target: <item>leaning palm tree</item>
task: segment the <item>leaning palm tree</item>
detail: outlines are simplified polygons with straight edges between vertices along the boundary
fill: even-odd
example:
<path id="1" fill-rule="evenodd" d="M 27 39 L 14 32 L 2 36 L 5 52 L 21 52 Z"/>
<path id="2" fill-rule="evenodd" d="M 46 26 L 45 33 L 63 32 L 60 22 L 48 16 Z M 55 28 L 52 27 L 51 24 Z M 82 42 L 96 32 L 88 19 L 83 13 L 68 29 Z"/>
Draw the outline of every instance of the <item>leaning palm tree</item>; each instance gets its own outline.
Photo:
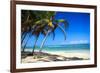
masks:
<path id="1" fill-rule="evenodd" d="M 22 21 L 21 19 L 22 29 L 21 31 L 22 35 L 21 39 L 22 38 L 21 40 L 21 44 L 23 44 L 23 42 L 28 35 L 30 33 L 31 33 L 29 37 L 24 45 L 23 50 L 24 51 L 28 41 L 31 36 L 34 35 L 36 38 L 33 49 L 33 53 L 36 45 L 36 43 L 41 32 L 43 35 L 47 35 L 46 34 L 44 30 L 45 29 L 47 29 L 47 25 L 48 23 L 46 19 L 50 17 L 50 16 L 54 14 L 54 12 L 39 11 L 34 11 L 26 10 L 22 10 L 22 19 L 21 17 Z"/>
<path id="2" fill-rule="evenodd" d="M 63 19 L 56 20 L 54 17 L 56 14 L 57 13 L 52 11 L 46 12 L 48 11 L 23 11 L 23 13 L 22 18 L 23 16 L 22 23 L 22 42 L 21 42 L 22 44 L 24 39 L 25 41 L 25 37 L 29 34 L 27 33 L 31 33 L 25 44 L 23 50 L 25 48 L 29 39 L 32 35 L 36 37 L 35 42 L 33 45 L 34 45 L 32 53 L 34 53 L 34 52 L 38 38 L 41 32 L 44 36 L 45 36 L 40 47 L 40 52 L 41 52 L 47 38 L 50 34 L 53 34 L 53 40 L 55 35 L 54 31 L 57 30 L 55 29 L 59 27 L 62 31 L 64 35 L 64 36 L 66 40 L 66 33 L 64 29 L 63 29 L 59 23 L 64 23 L 64 24 L 66 28 L 66 22 L 68 22 Z"/>
<path id="3" fill-rule="evenodd" d="M 61 27 L 60 23 L 64 23 L 65 25 L 65 29 L 66 27 L 66 25 L 69 23 L 63 19 L 55 20 L 54 19 L 50 21 L 48 25 L 52 25 L 54 27 L 52 28 L 47 30 L 47 32 L 45 38 L 44 38 L 40 47 L 40 50 L 39 51 L 41 52 L 45 43 L 45 42 L 47 38 L 50 34 L 51 33 L 53 33 L 53 35 L 56 28 L 60 28 L 64 35 L 65 41 L 66 39 L 66 31 L 62 28 L 64 27 Z M 53 24 L 54 21 L 55 24 Z"/>
<path id="4" fill-rule="evenodd" d="M 30 34 L 31 30 L 31 25 L 32 19 L 30 19 L 30 15 L 29 11 L 23 10 L 22 9 L 21 20 L 21 45 L 22 45 L 25 39 L 28 35 L 29 32 Z M 23 48 L 22 50 L 24 53 L 24 47 L 21 48 Z"/>
<path id="5" fill-rule="evenodd" d="M 38 33 L 33 33 L 36 27 L 36 26 L 40 26 L 35 24 L 36 21 L 40 19 L 36 13 L 36 11 L 31 11 L 31 10 L 22 10 L 22 14 L 21 14 L 21 34 L 22 36 L 21 36 L 21 45 L 25 45 L 22 47 L 23 48 L 23 53 L 30 38 L 31 38 L 31 36 L 35 35 L 36 36 L 36 39 L 38 37 Z M 26 40 L 26 37 L 29 35 L 28 39 Z M 26 40 L 26 41 L 25 41 Z"/>
<path id="6" fill-rule="evenodd" d="M 65 29 L 67 24 L 68 24 L 67 21 L 66 21 L 63 19 L 56 20 L 54 19 L 54 15 L 57 13 L 53 12 L 44 12 L 43 17 L 40 18 L 43 18 L 39 20 L 34 24 L 39 25 L 38 28 L 40 31 L 41 32 L 45 35 L 45 38 L 44 38 L 40 47 L 40 51 L 41 51 L 44 44 L 47 38 L 50 34 L 51 33 L 53 33 L 54 36 L 56 34 L 54 32 L 57 27 L 59 27 L 62 31 L 64 35 L 66 41 L 66 33 L 64 29 L 59 25 L 59 23 L 63 23 L 65 25 Z M 42 29 L 39 27 L 44 27 Z M 42 14 L 42 13 L 41 12 L 41 14 Z M 45 14 L 45 15 L 44 16 L 44 14 Z M 47 14 L 47 15 L 46 16 L 46 14 Z M 53 24 L 54 23 L 56 24 Z M 36 31 L 35 30 L 35 32 L 36 32 Z"/>

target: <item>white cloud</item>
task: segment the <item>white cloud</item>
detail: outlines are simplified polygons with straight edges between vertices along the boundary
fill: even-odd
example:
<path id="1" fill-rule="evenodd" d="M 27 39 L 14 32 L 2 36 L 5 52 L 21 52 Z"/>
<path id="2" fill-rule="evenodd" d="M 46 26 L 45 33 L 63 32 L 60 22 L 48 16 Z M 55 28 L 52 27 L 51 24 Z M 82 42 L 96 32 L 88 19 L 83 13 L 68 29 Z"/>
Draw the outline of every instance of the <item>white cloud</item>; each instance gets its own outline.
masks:
<path id="1" fill-rule="evenodd" d="M 61 43 L 62 45 L 71 44 L 82 44 L 89 43 L 89 41 L 87 40 L 74 40 L 72 41 L 71 41 L 67 42 L 69 41 L 64 41 Z"/>
<path id="2" fill-rule="evenodd" d="M 88 40 L 77 40 L 79 41 L 75 40 L 74 41 L 70 41 L 69 44 L 79 44 L 88 43 Z"/>

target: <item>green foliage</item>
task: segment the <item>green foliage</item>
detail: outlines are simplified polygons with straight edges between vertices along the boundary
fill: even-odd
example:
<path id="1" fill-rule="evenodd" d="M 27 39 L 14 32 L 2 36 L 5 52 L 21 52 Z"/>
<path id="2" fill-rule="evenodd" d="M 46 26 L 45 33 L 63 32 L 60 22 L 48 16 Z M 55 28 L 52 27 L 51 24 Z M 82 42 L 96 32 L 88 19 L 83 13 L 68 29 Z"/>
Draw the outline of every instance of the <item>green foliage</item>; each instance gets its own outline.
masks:
<path id="1" fill-rule="evenodd" d="M 68 22 L 63 19 L 56 20 L 54 17 L 56 14 L 56 12 L 54 11 L 38 11 L 26 10 L 22 10 L 21 17 L 21 30 L 22 28 L 21 33 L 26 33 L 28 34 L 29 32 L 33 35 L 37 37 L 40 35 L 41 32 L 45 37 L 48 33 L 48 31 L 52 31 L 49 33 L 53 33 L 53 40 L 55 36 L 55 32 L 54 32 L 57 27 L 59 27 L 62 31 L 63 32 L 65 37 L 66 37 L 65 31 L 64 30 L 59 24 L 59 23 L 63 23 L 65 26 L 63 27 L 66 27 L 67 23 L 65 22 Z M 37 44 L 35 42 L 34 46 Z M 21 39 L 23 40 L 26 38 Z M 37 38 L 36 42 L 38 40 Z M 32 48 L 34 49 L 36 47 Z M 24 34 L 21 35 L 23 36 Z"/>

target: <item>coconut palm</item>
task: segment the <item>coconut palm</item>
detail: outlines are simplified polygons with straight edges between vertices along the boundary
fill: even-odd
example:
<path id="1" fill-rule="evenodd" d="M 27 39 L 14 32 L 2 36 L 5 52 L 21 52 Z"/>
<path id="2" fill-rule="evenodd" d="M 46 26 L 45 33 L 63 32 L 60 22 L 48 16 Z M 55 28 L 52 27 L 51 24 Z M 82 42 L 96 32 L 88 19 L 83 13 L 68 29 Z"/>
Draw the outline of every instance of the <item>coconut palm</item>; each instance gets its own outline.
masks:
<path id="1" fill-rule="evenodd" d="M 42 42 L 41 46 L 40 47 L 40 52 L 41 52 L 45 42 L 50 33 L 53 33 L 55 37 L 55 35 L 54 30 L 55 32 L 56 28 L 60 28 L 64 35 L 65 41 L 66 39 L 66 31 L 62 28 L 64 27 L 61 27 L 60 23 L 63 23 L 65 26 L 66 29 L 66 25 L 69 23 L 63 19 L 56 20 L 54 19 L 49 23 L 55 23 L 51 25 L 55 26 L 54 27 L 48 30 L 46 35 Z"/>
<path id="2" fill-rule="evenodd" d="M 28 34 L 30 31 L 31 33 L 31 27 L 30 22 L 31 24 L 32 20 L 30 20 L 30 15 L 29 11 L 26 11 L 22 10 L 21 19 L 21 46 L 23 44 L 24 40 Z M 22 50 L 24 53 L 24 46 Z"/>
<path id="3" fill-rule="evenodd" d="M 26 36 L 28 36 L 29 33 L 32 33 L 32 35 L 30 35 L 30 36 L 27 40 L 23 48 L 23 52 L 24 50 L 24 49 L 26 46 L 29 39 L 33 34 L 36 38 L 33 49 L 33 53 L 34 51 L 34 49 L 38 38 L 40 33 L 43 33 L 41 34 L 46 35 L 45 31 L 41 29 L 47 28 L 47 26 L 45 26 L 49 23 L 48 22 L 46 19 L 50 17 L 50 16 L 54 14 L 54 12 L 49 12 L 51 13 L 43 11 L 42 12 L 38 11 L 33 11 L 27 10 L 29 11 L 25 10 L 22 10 L 22 19 L 21 17 L 22 21 L 21 19 L 22 28 L 21 33 L 22 33 L 21 40 L 22 38 L 21 43 L 22 45 L 24 40 L 25 40 Z"/>
<path id="4" fill-rule="evenodd" d="M 34 11 L 28 10 L 22 10 L 22 13 L 21 18 L 22 16 L 21 20 L 22 18 L 21 23 L 21 36 L 22 34 L 21 39 L 21 43 L 22 45 L 24 41 L 24 47 L 21 48 L 23 48 L 23 52 L 26 46 L 28 41 L 31 37 L 33 35 L 32 32 L 35 28 L 36 25 L 34 25 L 36 20 L 39 19 L 35 16 L 37 15 L 32 12 Z M 30 36 L 28 38 L 25 43 L 25 40 L 28 35 Z"/>
<path id="5" fill-rule="evenodd" d="M 34 45 L 32 53 L 34 53 L 34 50 L 36 46 L 36 43 L 41 32 L 44 36 L 45 36 L 40 47 L 40 52 L 41 52 L 47 38 L 50 34 L 53 34 L 53 40 L 55 36 L 55 32 L 53 31 L 57 30 L 55 29 L 59 27 L 62 31 L 64 35 L 64 36 L 66 40 L 66 33 L 64 29 L 62 28 L 64 27 L 61 27 L 60 23 L 63 23 L 65 26 L 66 28 L 67 21 L 66 21 L 63 19 L 56 20 L 54 17 L 56 13 L 57 12 L 49 11 L 50 12 L 44 11 L 31 11 L 27 10 L 29 11 L 23 11 L 22 14 L 22 33 L 21 31 L 22 35 L 22 41 L 21 42 L 22 44 L 26 36 L 30 33 L 30 35 L 25 44 L 23 50 L 25 48 L 30 37 L 33 35 L 36 37 L 35 42 L 33 45 Z"/>

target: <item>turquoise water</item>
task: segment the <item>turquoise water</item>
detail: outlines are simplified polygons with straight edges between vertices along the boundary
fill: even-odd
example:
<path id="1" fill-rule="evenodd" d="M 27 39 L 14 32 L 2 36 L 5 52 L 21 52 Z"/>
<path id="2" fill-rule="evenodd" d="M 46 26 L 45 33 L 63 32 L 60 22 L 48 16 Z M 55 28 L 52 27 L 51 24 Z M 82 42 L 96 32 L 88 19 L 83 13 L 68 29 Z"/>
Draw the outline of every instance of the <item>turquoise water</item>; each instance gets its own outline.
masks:
<path id="1" fill-rule="evenodd" d="M 54 51 L 52 52 L 57 51 L 65 51 L 63 52 L 68 51 L 77 51 L 75 52 L 82 51 L 90 51 L 90 44 L 70 44 L 66 45 L 52 45 L 44 46 L 42 49 L 42 51 Z M 39 50 L 40 48 L 38 46 L 34 49 L 36 50 Z M 31 47 L 25 47 L 30 50 L 33 48 Z"/>

